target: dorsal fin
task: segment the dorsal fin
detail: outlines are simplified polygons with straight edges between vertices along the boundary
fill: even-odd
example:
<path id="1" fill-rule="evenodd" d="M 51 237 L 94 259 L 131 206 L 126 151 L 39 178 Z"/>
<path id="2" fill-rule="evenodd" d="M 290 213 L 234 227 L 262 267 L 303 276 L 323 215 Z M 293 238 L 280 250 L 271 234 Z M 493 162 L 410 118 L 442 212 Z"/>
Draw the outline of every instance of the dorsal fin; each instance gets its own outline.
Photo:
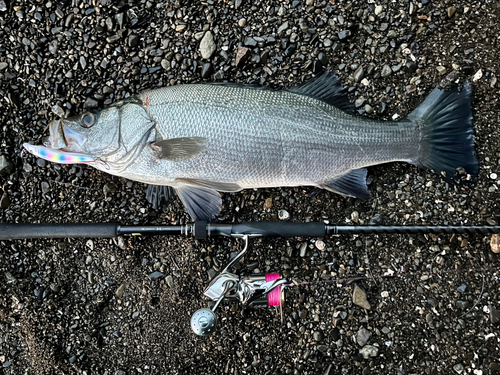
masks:
<path id="1" fill-rule="evenodd" d="M 325 70 L 324 72 L 298 86 L 287 90 L 289 92 L 296 94 L 303 95 L 317 99 L 327 103 L 347 113 L 354 114 L 353 106 L 349 101 L 346 92 L 335 73 Z"/>

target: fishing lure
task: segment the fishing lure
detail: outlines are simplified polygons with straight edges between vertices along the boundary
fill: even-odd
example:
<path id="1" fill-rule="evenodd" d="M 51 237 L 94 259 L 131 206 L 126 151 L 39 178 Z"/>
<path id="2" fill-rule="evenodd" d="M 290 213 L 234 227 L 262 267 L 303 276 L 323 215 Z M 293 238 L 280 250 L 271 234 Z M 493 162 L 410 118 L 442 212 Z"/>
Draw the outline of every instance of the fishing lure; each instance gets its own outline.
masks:
<path id="1" fill-rule="evenodd" d="M 29 144 L 30 143 L 24 143 L 23 146 L 27 151 L 35 156 L 46 160 L 52 162 L 62 164 L 70 164 L 91 163 L 96 161 L 96 159 L 89 155 L 81 153 L 75 153 L 56 150 L 47 148 L 47 147 Z"/>

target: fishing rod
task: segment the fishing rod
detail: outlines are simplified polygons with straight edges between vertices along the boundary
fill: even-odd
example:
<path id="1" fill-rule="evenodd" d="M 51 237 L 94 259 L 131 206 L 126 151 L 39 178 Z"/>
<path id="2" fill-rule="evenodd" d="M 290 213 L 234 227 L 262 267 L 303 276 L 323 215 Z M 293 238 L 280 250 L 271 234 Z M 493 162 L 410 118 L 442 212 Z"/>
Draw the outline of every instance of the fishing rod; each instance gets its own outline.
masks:
<path id="1" fill-rule="evenodd" d="M 111 238 L 120 236 L 161 235 L 180 235 L 189 236 L 202 240 L 215 236 L 236 237 L 246 235 L 253 237 L 269 238 L 274 237 L 321 237 L 346 234 L 484 234 L 500 233 L 500 226 L 341 226 L 329 225 L 319 222 L 300 223 L 284 222 L 245 222 L 232 224 L 212 223 L 197 221 L 193 224 L 164 226 L 125 226 L 114 223 L 56 224 L 15 224 L 0 223 L 0 240 L 38 239 L 47 238 Z"/>
<path id="2" fill-rule="evenodd" d="M 242 311 L 250 307 L 275 306 L 282 308 L 284 301 L 284 288 L 295 285 L 292 281 L 282 278 L 280 273 L 240 275 L 232 272 L 232 268 L 241 260 L 248 251 L 250 238 L 305 237 L 321 237 L 346 234 L 480 234 L 495 234 L 492 238 L 492 249 L 495 241 L 498 250 L 498 233 L 500 233 L 500 226 L 338 226 L 315 222 L 303 223 L 279 222 L 247 222 L 231 224 L 213 223 L 197 221 L 193 224 L 165 226 L 125 226 L 114 223 L 74 224 L 10 224 L 0 223 L 0 240 L 38 239 L 45 238 L 111 238 L 119 236 L 162 235 L 180 235 L 193 237 L 199 240 L 220 236 L 242 239 L 245 243 L 244 249 L 232 259 L 226 267 L 213 278 L 203 294 L 216 303 L 212 309 L 204 308 L 198 310 L 191 316 L 191 327 L 194 333 L 200 336 L 209 336 L 215 332 L 217 324 L 215 311 L 223 300 L 242 303 Z"/>

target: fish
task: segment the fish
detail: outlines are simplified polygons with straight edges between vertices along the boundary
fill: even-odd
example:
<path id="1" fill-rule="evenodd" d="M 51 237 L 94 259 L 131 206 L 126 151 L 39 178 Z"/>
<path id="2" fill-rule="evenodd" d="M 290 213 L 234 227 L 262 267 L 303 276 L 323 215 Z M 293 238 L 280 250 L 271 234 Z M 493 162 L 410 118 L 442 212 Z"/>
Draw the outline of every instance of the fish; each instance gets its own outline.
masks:
<path id="1" fill-rule="evenodd" d="M 450 182 L 474 181 L 479 171 L 479 164 L 475 152 L 471 102 L 472 90 L 469 84 L 447 90 L 435 88 L 414 111 L 405 118 L 394 121 L 372 119 L 355 112 L 338 77 L 328 70 L 295 87 L 281 90 L 233 83 L 186 84 L 148 90 L 121 100 L 101 110 L 88 111 L 70 118 L 54 120 L 49 124 L 49 136 L 42 146 L 24 145 L 30 153 L 53 162 L 61 162 L 66 154 L 107 173 L 148 184 L 148 200 L 157 206 L 164 201 L 175 191 L 191 217 L 196 220 L 209 221 L 221 212 L 222 201 L 219 192 L 233 193 L 243 189 L 280 187 L 313 186 L 346 196 L 369 200 L 369 193 L 366 182 L 367 167 L 392 162 L 406 162 L 434 172 Z"/>

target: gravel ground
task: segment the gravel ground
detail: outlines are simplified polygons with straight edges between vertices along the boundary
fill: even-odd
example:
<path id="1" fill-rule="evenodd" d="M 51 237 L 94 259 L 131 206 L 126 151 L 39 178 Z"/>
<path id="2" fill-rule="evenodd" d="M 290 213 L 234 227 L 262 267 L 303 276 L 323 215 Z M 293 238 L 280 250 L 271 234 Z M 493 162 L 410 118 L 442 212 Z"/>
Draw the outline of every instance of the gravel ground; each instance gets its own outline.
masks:
<path id="1" fill-rule="evenodd" d="M 499 95 L 498 88 L 500 3 L 496 0 L 390 0 L 174 1 L 155 3 L 148 1 L 71 0 L 58 2 L 0 0 L 0 222 L 118 222 L 124 224 L 177 224 L 191 221 L 176 197 L 163 211 L 154 211 L 145 199 L 145 186 L 98 172 L 90 167 L 54 165 L 21 152 L 23 142 L 40 143 L 49 120 L 106 105 L 147 88 L 202 81 L 228 81 L 266 85 L 274 88 L 291 87 L 327 67 L 338 74 L 361 115 L 389 119 L 408 114 L 437 86 L 453 81 L 472 81 L 475 137 L 481 168 L 477 184 L 459 189 L 410 165 L 398 163 L 369 169 L 371 199 L 365 203 L 313 188 L 258 189 L 223 195 L 222 221 L 277 221 L 280 210 L 287 210 L 291 221 L 326 221 L 330 223 L 443 224 L 493 224 L 500 221 L 498 193 L 500 168 Z M 500 372 L 499 332 L 500 308 L 499 261 L 490 250 L 489 238 L 480 236 L 393 236 L 346 236 L 324 238 L 324 248 L 311 239 L 255 240 L 243 266 L 249 272 L 279 272 L 296 280 L 311 281 L 396 272 L 397 278 L 303 286 L 287 289 L 283 320 L 273 308 L 250 311 L 243 319 L 236 305 L 223 305 L 217 310 L 220 323 L 217 333 L 209 338 L 197 338 L 189 329 L 190 314 L 208 303 L 201 294 L 209 279 L 242 246 L 236 240 L 216 239 L 201 242 L 183 238 L 120 238 L 116 240 L 48 240 L 0 242 L 0 365 L 4 374 L 491 374 Z"/>

